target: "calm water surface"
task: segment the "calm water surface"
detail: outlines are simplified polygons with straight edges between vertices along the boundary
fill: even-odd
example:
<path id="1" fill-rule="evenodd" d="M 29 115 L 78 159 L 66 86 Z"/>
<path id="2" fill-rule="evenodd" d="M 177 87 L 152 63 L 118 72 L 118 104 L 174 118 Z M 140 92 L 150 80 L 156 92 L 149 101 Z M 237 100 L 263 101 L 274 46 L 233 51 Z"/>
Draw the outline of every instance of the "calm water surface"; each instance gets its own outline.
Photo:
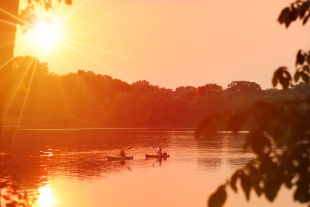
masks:
<path id="1" fill-rule="evenodd" d="M 0 175 L 2 180 L 10 180 L 22 192 L 27 191 L 29 196 L 37 199 L 35 206 L 40 207 L 54 207 L 58 206 L 71 207 L 157 207 L 161 206 L 168 207 L 201 207 L 206 206 L 207 196 L 215 190 L 218 185 L 224 182 L 232 172 L 246 163 L 253 158 L 252 154 L 243 150 L 244 134 L 234 136 L 228 133 L 221 133 L 210 140 L 195 140 L 193 131 L 162 131 L 131 129 L 116 130 L 110 129 L 85 129 L 83 130 L 23 130 L 19 132 L 15 144 L 15 152 L 0 155 Z M 241 191 L 238 195 L 231 192 L 225 206 L 239 207 L 244 206 L 277 206 L 281 207 L 300 206 L 292 201 L 292 193 L 283 189 L 272 205 L 264 199 L 257 198 L 252 192 L 251 197 L 251 202 L 246 202 Z M 134 156 L 134 160 L 123 162 L 111 162 L 106 160 L 106 156 L 117 154 L 120 149 L 127 149 L 132 147 L 127 153 Z M 145 160 L 145 153 L 154 153 L 154 147 L 162 147 L 172 156 L 168 159 L 161 161 L 155 159 Z"/>

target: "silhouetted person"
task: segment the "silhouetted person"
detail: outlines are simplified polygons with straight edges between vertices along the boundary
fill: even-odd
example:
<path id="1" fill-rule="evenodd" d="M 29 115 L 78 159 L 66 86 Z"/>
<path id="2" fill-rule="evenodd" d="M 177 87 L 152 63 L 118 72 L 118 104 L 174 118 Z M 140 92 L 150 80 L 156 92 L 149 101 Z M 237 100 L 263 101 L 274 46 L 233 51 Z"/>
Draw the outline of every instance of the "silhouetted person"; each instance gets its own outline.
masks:
<path id="1" fill-rule="evenodd" d="M 119 154 L 119 156 L 125 157 L 126 155 L 127 154 L 123 151 L 125 150 L 121 150 Z"/>
<path id="2" fill-rule="evenodd" d="M 159 150 L 157 152 L 158 155 L 161 156 L 163 155 L 162 148 L 159 148 Z"/>

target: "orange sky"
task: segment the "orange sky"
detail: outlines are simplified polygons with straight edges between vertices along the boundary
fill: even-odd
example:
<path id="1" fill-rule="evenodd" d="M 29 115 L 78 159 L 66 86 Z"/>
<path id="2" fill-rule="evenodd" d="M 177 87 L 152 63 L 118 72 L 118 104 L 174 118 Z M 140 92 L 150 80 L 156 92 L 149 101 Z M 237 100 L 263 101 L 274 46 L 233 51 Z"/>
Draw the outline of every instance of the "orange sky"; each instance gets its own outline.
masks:
<path id="1" fill-rule="evenodd" d="M 43 58 L 49 62 L 50 70 L 59 73 L 66 73 L 80 69 L 91 70 L 130 82 L 144 79 L 164 87 L 174 88 L 183 85 L 191 85 L 196 86 L 208 83 L 218 83 L 226 87 L 228 83 L 234 80 L 245 80 L 254 81 L 265 87 L 271 87 L 271 79 L 273 71 L 279 66 L 286 65 L 293 71 L 296 52 L 299 48 L 310 49 L 309 27 L 300 27 L 301 23 L 294 24 L 287 30 L 276 22 L 277 17 L 282 8 L 292 1 L 286 0 L 229 0 L 223 1 L 197 0 L 90 0 L 66 20 L 61 28 L 69 34 L 68 38 L 99 48 L 123 55 L 117 56 L 92 48 L 71 44 L 76 51 L 64 47 L 54 52 L 53 57 Z M 81 4 L 82 0 L 74 0 L 72 6 L 62 10 L 62 16 Z M 24 47 L 25 41 L 22 35 L 18 35 L 16 51 Z M 21 54 L 35 55 L 30 48 Z"/>

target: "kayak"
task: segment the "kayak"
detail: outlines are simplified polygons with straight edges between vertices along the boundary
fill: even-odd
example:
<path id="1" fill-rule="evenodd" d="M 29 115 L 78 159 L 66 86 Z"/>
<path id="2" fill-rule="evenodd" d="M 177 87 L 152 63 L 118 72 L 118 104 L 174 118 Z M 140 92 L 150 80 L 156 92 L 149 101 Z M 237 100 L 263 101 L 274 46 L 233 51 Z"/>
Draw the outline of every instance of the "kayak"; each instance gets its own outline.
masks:
<path id="1" fill-rule="evenodd" d="M 159 158 L 159 159 L 161 158 L 166 159 L 164 158 L 168 158 L 171 156 L 167 154 L 160 155 L 156 154 L 145 154 L 146 158 Z"/>
<path id="2" fill-rule="evenodd" d="M 107 156 L 107 159 L 111 161 L 118 161 L 129 160 L 133 160 L 133 156 Z"/>

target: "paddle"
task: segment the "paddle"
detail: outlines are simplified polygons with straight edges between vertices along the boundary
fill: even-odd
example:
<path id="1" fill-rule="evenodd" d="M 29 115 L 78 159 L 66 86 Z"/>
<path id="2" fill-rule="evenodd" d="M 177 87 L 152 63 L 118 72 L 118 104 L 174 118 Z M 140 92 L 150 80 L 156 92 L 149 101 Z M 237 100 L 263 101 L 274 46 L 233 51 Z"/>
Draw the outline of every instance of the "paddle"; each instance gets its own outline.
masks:
<path id="1" fill-rule="evenodd" d="M 157 147 L 156 149 L 153 145 L 152 147 L 153 149 L 157 154 Z"/>
<path id="2" fill-rule="evenodd" d="M 157 153 L 158 153 L 157 148 L 155 150 L 154 146 L 152 146 L 153 150 Z M 167 152 L 162 152 L 162 155 L 166 154 L 167 156 Z M 159 146 L 160 148 L 162 147 L 160 146 Z"/>
<path id="3" fill-rule="evenodd" d="M 123 149 L 121 150 L 126 151 L 127 151 L 133 148 L 133 146 L 131 146 L 125 149 L 122 147 Z M 113 150 L 116 151 L 116 150 L 117 149 Z M 119 155 L 118 153 L 117 155 Z M 119 151 L 119 150 L 118 149 L 118 151 Z"/>
<path id="4" fill-rule="evenodd" d="M 129 147 L 124 149 L 124 148 L 121 150 L 127 151 L 133 148 L 132 146 Z"/>

